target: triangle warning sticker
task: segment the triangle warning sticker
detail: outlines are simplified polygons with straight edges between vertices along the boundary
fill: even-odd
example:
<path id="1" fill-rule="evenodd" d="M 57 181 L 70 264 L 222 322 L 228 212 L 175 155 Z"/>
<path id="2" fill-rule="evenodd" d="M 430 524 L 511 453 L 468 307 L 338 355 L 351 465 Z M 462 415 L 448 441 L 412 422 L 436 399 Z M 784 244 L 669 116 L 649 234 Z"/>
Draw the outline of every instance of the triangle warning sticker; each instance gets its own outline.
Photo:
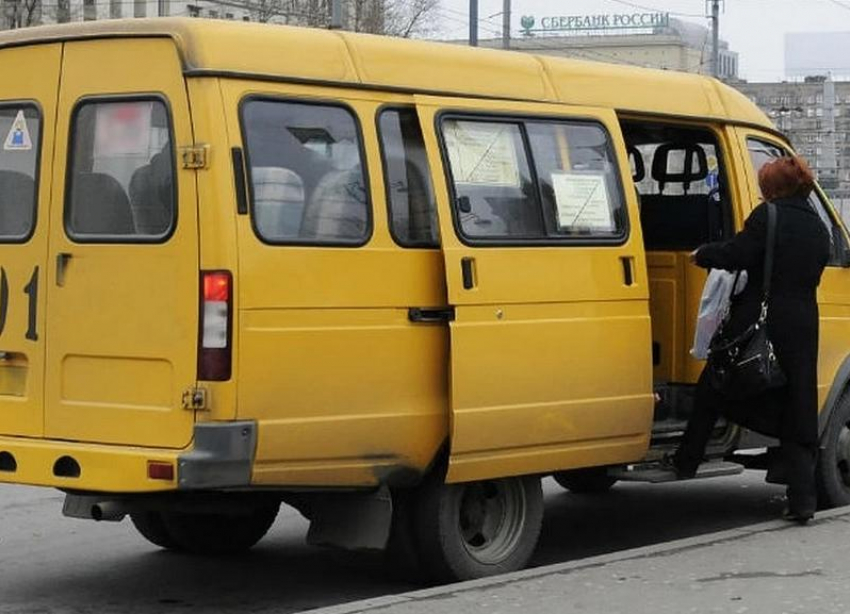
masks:
<path id="1" fill-rule="evenodd" d="M 7 151 L 24 151 L 32 149 L 32 143 L 23 110 L 19 110 L 4 142 L 3 149 Z"/>

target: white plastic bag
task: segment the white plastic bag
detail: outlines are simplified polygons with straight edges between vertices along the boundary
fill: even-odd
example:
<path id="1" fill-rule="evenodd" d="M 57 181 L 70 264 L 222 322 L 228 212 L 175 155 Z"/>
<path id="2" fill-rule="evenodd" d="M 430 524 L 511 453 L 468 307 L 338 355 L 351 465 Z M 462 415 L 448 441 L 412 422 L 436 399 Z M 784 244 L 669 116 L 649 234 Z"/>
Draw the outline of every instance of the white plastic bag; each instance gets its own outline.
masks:
<path id="1" fill-rule="evenodd" d="M 736 273 L 717 269 L 711 269 L 706 280 L 702 293 L 695 332 L 693 346 L 690 353 L 695 359 L 707 359 L 709 346 L 712 339 L 728 312 L 736 277 Z M 747 284 L 747 271 L 741 271 L 734 292 L 737 296 Z"/>

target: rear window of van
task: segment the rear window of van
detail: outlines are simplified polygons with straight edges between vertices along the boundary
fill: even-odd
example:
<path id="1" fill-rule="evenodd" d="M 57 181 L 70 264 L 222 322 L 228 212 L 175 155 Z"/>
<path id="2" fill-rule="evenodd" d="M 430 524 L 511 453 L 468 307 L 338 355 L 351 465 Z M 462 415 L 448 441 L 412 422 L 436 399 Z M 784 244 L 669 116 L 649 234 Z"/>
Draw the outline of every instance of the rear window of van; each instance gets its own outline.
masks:
<path id="1" fill-rule="evenodd" d="M 38 172 L 38 161 L 40 145 L 41 121 L 39 112 L 35 105 L 18 105 L 16 106 L 0 106 L 0 138 L 3 138 L 3 145 L 0 151 L 0 242 L 23 242 L 32 234 L 35 222 Z"/>

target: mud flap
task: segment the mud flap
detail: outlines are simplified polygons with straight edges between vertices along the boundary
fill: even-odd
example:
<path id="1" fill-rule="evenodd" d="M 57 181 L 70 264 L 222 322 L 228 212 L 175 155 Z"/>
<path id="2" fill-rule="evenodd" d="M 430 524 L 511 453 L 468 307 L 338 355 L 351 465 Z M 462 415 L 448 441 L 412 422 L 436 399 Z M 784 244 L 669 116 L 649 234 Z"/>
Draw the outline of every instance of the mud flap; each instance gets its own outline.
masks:
<path id="1" fill-rule="evenodd" d="M 380 550 L 385 548 L 389 538 L 392 519 L 392 501 L 389 489 L 384 485 L 376 491 L 366 494 L 344 494 L 320 495 L 310 499 L 308 516 L 311 522 L 307 537 L 308 544 L 313 545 L 333 546 L 350 550 L 369 549 Z"/>

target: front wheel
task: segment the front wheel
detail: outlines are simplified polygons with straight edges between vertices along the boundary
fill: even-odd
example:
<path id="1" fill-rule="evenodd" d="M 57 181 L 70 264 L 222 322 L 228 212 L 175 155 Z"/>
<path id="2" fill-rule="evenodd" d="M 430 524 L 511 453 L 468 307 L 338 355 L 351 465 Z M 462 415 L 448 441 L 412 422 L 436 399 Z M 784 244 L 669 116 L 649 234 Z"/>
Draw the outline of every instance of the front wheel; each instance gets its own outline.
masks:
<path id="1" fill-rule="evenodd" d="M 163 512 L 162 516 L 164 525 L 168 533 L 180 549 L 192 554 L 213 555 L 235 554 L 250 549 L 267 533 L 276 518 L 279 508 L 279 503 L 259 505 L 248 513 L 237 515 L 233 514 L 186 512 Z"/>
<path id="2" fill-rule="evenodd" d="M 540 479 L 536 477 L 513 477 L 458 484 L 445 484 L 439 474 L 435 474 L 423 483 L 417 496 L 416 525 L 417 541 L 422 565 L 433 580 L 440 582 L 462 581 L 514 571 L 525 567 L 535 548 L 542 524 L 543 500 Z"/>
<path id="3" fill-rule="evenodd" d="M 850 393 L 845 393 L 836 407 L 821 441 L 821 451 L 818 459 L 816 473 L 816 480 L 819 507 L 826 508 L 842 506 L 850 504 Z"/>

